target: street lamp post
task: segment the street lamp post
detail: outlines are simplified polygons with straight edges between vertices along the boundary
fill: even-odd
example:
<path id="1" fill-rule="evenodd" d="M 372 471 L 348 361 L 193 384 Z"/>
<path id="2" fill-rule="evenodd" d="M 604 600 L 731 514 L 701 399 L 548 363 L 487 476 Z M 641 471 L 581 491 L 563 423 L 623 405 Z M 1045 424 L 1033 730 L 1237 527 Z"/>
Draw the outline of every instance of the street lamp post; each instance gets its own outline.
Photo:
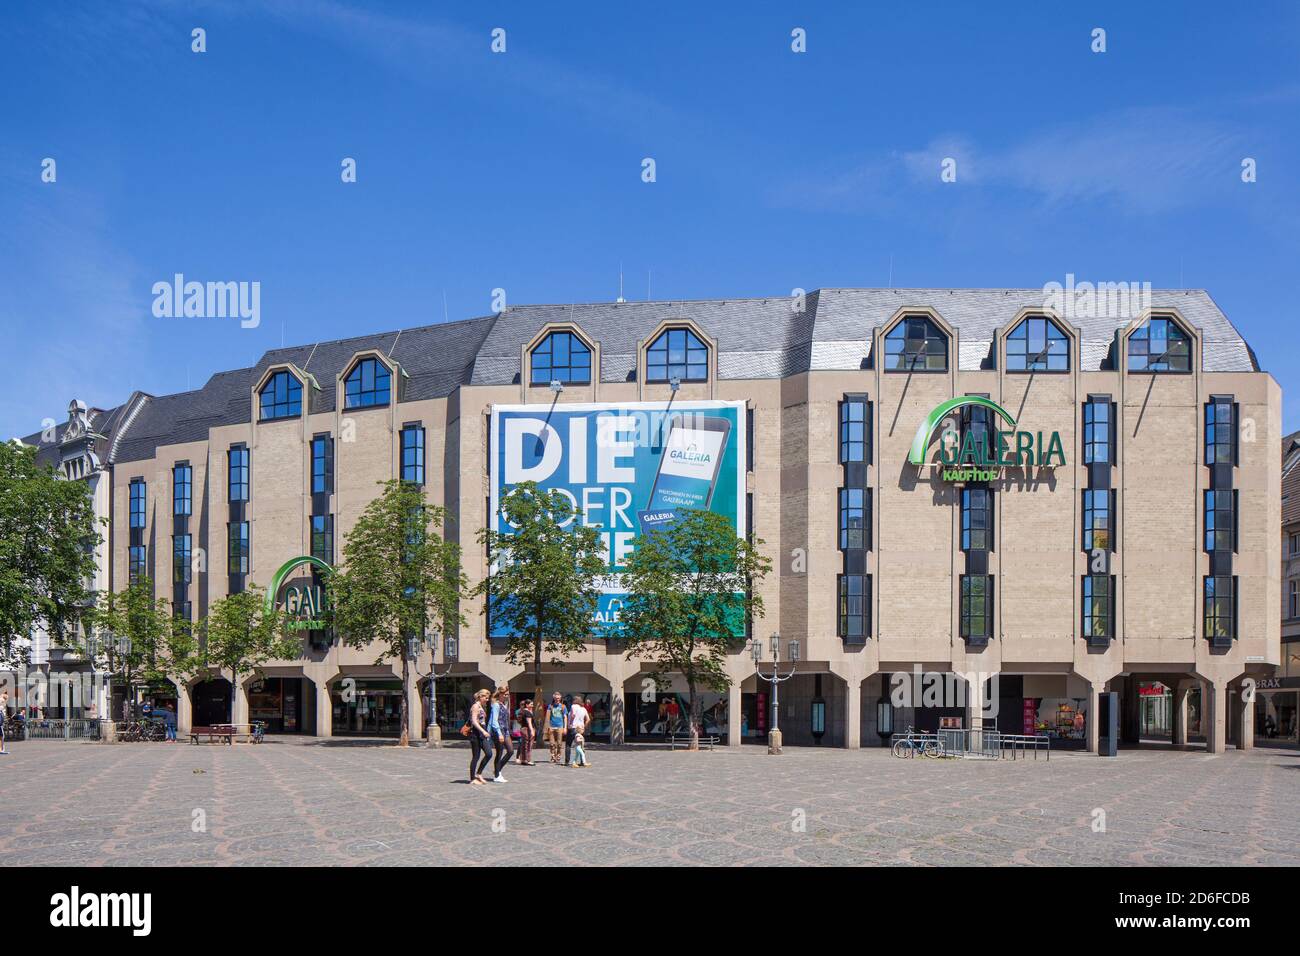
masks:
<path id="1" fill-rule="evenodd" d="M 782 754 L 782 736 L 779 727 L 779 685 L 794 676 L 800 656 L 800 647 L 798 639 L 790 640 L 788 652 L 791 665 L 789 672 L 782 676 L 779 672 L 780 634 L 773 634 L 769 641 L 773 659 L 773 670 L 771 676 L 765 675 L 761 672 L 762 646 L 759 640 L 752 641 L 750 646 L 758 677 L 772 684 L 773 697 L 772 716 L 772 725 L 768 737 L 769 743 L 768 754 Z"/>
<path id="2" fill-rule="evenodd" d="M 438 631 L 427 632 L 423 637 L 412 639 L 416 648 L 421 651 L 427 647 L 431 655 L 431 669 L 429 677 L 426 714 L 428 719 L 426 725 L 426 742 L 429 747 L 441 747 L 442 741 L 441 728 L 437 721 L 436 702 L 436 686 L 438 678 L 447 676 L 453 668 L 457 657 L 458 648 L 456 636 L 446 635 L 444 639 L 444 660 L 448 666 L 439 674 L 436 664 L 436 651 L 438 643 Z"/>

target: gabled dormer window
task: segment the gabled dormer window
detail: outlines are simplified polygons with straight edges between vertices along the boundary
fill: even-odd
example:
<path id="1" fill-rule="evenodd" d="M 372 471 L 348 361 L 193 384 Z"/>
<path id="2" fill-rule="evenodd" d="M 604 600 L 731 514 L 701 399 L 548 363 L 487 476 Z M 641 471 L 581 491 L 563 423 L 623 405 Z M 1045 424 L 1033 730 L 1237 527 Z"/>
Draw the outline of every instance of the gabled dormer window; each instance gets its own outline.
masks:
<path id="1" fill-rule="evenodd" d="M 1006 337 L 1006 367 L 1008 371 L 1034 372 L 1039 371 L 1068 371 L 1070 367 L 1069 339 L 1065 332 L 1046 316 L 1029 316 L 1022 320 Z"/>
<path id="2" fill-rule="evenodd" d="M 905 316 L 885 335 L 885 371 L 905 372 L 918 371 L 946 371 L 948 366 L 948 337 L 933 320 L 925 316 Z"/>
<path id="3" fill-rule="evenodd" d="M 1169 372 L 1191 372 L 1192 344 L 1191 336 L 1171 318 L 1157 316 L 1151 318 L 1130 335 L 1128 341 L 1128 371 Z"/>
<path id="4" fill-rule="evenodd" d="M 302 386 L 296 377 L 287 371 L 280 371 L 273 374 L 259 393 L 260 405 L 260 420 L 267 421 L 301 416 L 302 406 Z"/>
<path id="5" fill-rule="evenodd" d="M 592 354 L 587 345 L 574 333 L 567 331 L 555 331 L 548 334 L 531 352 L 531 384 L 544 386 L 556 381 L 569 385 L 590 385 L 592 373 Z"/>
<path id="6" fill-rule="evenodd" d="M 709 353 L 708 346 L 688 328 L 669 328 L 662 332 L 648 347 L 646 358 L 646 379 L 648 383 L 666 383 L 676 379 L 682 382 L 702 382 L 708 380 Z"/>
<path id="7" fill-rule="evenodd" d="M 390 403 L 391 385 L 391 376 L 388 368 L 375 358 L 368 358 L 360 360 L 345 379 L 345 395 L 344 408 L 349 409 L 384 406 Z"/>

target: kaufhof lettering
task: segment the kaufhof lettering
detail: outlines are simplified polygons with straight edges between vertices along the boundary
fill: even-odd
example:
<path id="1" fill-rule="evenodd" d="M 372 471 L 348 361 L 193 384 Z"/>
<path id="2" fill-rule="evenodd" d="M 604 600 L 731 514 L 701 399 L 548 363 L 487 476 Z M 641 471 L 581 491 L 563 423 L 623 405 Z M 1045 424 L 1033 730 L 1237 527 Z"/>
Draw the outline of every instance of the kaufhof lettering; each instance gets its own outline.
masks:
<path id="1" fill-rule="evenodd" d="M 1003 468 L 1053 468 L 1067 464 L 1060 432 L 1031 431 L 1018 428 L 1015 419 L 995 402 L 981 396 L 961 396 L 944 402 L 931 411 L 916 432 L 908 457 L 909 462 L 919 468 L 924 466 L 931 438 L 938 427 L 944 425 L 936 464 L 941 467 L 943 480 L 964 482 L 997 480 Z M 959 429 L 954 423 L 956 416 L 966 407 L 985 409 L 991 422 L 999 417 L 1009 428 L 988 427 Z"/>

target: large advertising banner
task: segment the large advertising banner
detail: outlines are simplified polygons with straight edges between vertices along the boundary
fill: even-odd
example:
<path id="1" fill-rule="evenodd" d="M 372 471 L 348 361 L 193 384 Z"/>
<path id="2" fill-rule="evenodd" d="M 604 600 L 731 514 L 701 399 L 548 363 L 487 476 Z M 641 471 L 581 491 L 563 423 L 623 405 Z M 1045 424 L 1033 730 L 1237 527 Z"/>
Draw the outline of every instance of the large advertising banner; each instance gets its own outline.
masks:
<path id="1" fill-rule="evenodd" d="M 569 497 L 582 523 L 600 532 L 607 565 L 598 612 L 598 626 L 616 626 L 625 595 L 620 576 L 642 533 L 670 524 L 683 509 L 706 509 L 725 516 L 742 535 L 745 528 L 746 419 L 744 402 L 691 401 L 687 402 L 531 405 L 494 405 L 491 416 L 490 506 L 497 531 L 507 534 L 512 530 L 500 513 L 501 497 L 517 484 L 531 480 L 544 490 L 557 490 Z M 506 636 L 492 626 L 492 636 Z"/>

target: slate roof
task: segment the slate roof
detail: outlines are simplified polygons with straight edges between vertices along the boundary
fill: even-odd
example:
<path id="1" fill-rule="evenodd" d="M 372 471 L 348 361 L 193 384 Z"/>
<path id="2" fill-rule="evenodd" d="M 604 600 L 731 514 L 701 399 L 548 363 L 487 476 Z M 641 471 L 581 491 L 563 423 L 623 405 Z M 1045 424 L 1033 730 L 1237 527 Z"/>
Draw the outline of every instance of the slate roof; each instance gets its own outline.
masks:
<path id="1" fill-rule="evenodd" d="M 827 289 L 808 292 L 800 312 L 790 297 L 515 306 L 497 315 L 269 351 L 252 367 L 215 374 L 201 389 L 150 399 L 119 441 L 115 461 L 132 461 L 152 457 L 157 446 L 203 439 L 211 427 L 249 421 L 249 390 L 272 364 L 290 363 L 315 376 L 322 389 L 311 398 L 312 413 L 334 410 L 334 380 L 354 353 L 374 348 L 398 361 L 408 374 L 402 395 L 404 402 L 446 396 L 462 385 L 506 385 L 519 382 L 521 349 L 548 323 L 572 322 L 601 346 L 601 382 L 620 382 L 634 379 L 638 344 L 665 320 L 689 319 L 717 342 L 719 377 L 732 380 L 781 378 L 807 370 L 851 370 L 869 367 L 872 331 L 887 322 L 900 308 L 929 306 L 959 331 L 959 370 L 991 368 L 993 334 L 1023 310 L 1044 307 L 1043 289 Z M 1259 371 L 1252 349 L 1204 290 L 1153 290 L 1152 308 L 1175 308 L 1202 333 L 1204 368 L 1209 371 Z M 1090 371 L 1113 367 L 1116 332 L 1128 325 L 1128 318 L 1065 317 L 1081 336 L 1080 368 Z"/>

